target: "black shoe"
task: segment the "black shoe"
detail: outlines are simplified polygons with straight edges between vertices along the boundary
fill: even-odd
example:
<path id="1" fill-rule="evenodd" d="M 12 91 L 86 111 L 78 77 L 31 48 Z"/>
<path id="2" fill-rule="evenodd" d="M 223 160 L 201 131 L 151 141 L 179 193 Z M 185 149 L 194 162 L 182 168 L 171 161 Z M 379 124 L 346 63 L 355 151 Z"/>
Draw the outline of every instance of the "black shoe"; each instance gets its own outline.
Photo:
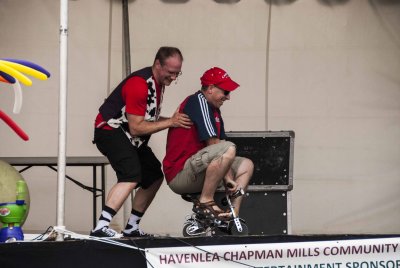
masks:
<path id="1" fill-rule="evenodd" d="M 128 233 L 124 231 L 122 233 L 123 237 L 152 237 L 155 235 L 149 234 L 148 234 L 139 229 L 137 229 L 133 231 Z"/>
<path id="2" fill-rule="evenodd" d="M 104 227 L 98 230 L 94 231 L 93 230 L 90 232 L 90 236 L 98 237 L 115 238 L 120 238 L 122 235 L 107 226 Z"/>

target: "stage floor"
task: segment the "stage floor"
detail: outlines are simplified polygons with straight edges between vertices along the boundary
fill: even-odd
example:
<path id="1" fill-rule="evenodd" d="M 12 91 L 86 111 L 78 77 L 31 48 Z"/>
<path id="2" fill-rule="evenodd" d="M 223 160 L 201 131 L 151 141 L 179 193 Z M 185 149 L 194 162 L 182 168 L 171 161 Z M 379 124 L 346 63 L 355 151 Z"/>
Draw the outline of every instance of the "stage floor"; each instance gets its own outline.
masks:
<path id="1" fill-rule="evenodd" d="M 114 240 L 125 245 L 139 248 L 144 250 L 133 249 L 91 240 L 78 240 L 74 239 L 62 241 L 19 242 L 0 243 L 0 268 L 23 267 L 94 267 L 98 268 L 103 267 L 242 267 L 313 268 L 329 268 L 320 266 L 306 266 L 282 265 L 288 261 L 286 257 L 279 254 L 278 248 L 293 248 L 288 251 L 292 260 L 299 258 L 303 260 L 298 263 L 304 263 L 304 258 L 317 258 L 323 247 L 329 248 L 324 244 L 333 244 L 329 249 L 336 248 L 338 244 L 357 241 L 363 247 L 371 242 L 382 247 L 382 253 L 394 254 L 398 260 L 400 253 L 400 235 L 315 235 L 299 236 L 291 235 L 261 236 L 228 236 L 188 238 L 176 237 L 164 237 L 125 239 Z M 246 264 L 250 257 L 255 257 L 254 253 L 259 254 L 258 258 L 264 262 L 260 265 Z M 369 266 L 360 266 L 338 265 L 330 268 L 372 268 Z M 282 258 L 280 266 L 266 266 L 265 263 L 273 263 L 278 257 Z M 329 262 L 332 263 L 339 254 L 334 254 L 330 250 Z M 400 268 L 400 260 L 396 261 L 398 266 L 377 266 L 381 268 Z M 226 250 L 223 256 L 221 252 L 217 256 L 214 250 Z M 230 263 L 226 262 L 228 255 L 231 260 L 235 260 Z M 393 247 L 384 249 L 382 245 L 389 245 Z M 213 264 L 216 259 L 225 262 Z M 151 254 L 156 254 L 155 258 L 148 259 Z M 366 252 L 356 252 L 359 257 L 361 253 L 369 255 Z M 253 247 L 258 248 L 257 250 L 248 251 Z M 245 256 L 243 248 L 248 250 Z M 237 247 L 243 247 L 238 252 Z M 361 248 L 353 245 L 354 249 Z M 194 250 L 198 253 L 189 253 Z M 322 260 L 316 260 L 319 264 Z M 221 260 L 222 256 L 225 260 Z"/>

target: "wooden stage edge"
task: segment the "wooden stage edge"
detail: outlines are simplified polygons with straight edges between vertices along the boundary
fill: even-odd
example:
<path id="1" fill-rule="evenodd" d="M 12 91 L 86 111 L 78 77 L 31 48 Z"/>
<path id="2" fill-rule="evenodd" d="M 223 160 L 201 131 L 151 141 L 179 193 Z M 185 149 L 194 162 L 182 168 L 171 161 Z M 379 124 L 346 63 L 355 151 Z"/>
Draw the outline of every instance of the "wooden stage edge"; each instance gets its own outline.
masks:
<path id="1" fill-rule="evenodd" d="M 19 267 L 72 267 L 76 268 L 81 267 L 161 267 L 210 267 L 201 265 L 199 266 L 193 265 L 181 266 L 155 265 L 150 263 L 145 254 L 145 251 L 109 244 L 102 242 L 90 240 L 71 239 L 63 241 L 18 242 L 5 243 L 0 243 L 0 267 L 4 268 Z M 339 235 L 302 235 L 234 236 L 200 237 L 183 238 L 181 237 L 161 237 L 126 239 L 120 239 L 114 240 L 126 245 L 147 250 L 150 249 L 166 248 L 173 251 L 181 247 L 199 250 L 198 247 L 213 248 L 222 248 L 227 245 L 232 245 L 232 248 L 238 245 L 248 247 L 273 244 L 278 247 L 284 243 L 292 244 L 293 248 L 298 248 L 306 242 L 312 242 L 331 241 L 335 243 L 346 241 L 356 240 L 365 241 L 373 239 L 396 239 L 393 241 L 400 241 L 400 234 L 349 234 L 345 235 L 341 234 Z M 231 267 L 269 267 L 264 264 L 260 266 L 242 265 L 233 262 Z M 391 242 L 392 245 L 397 245 L 393 253 L 400 257 L 400 244 Z M 229 267 L 227 266 L 216 264 L 213 267 Z M 348 266 L 343 266 L 335 268 L 345 268 Z M 306 257 L 303 250 L 302 257 Z M 283 266 L 287 268 L 296 268 L 294 267 Z M 180 254 L 186 254 L 179 250 Z M 389 266 L 385 268 L 393 268 Z"/>

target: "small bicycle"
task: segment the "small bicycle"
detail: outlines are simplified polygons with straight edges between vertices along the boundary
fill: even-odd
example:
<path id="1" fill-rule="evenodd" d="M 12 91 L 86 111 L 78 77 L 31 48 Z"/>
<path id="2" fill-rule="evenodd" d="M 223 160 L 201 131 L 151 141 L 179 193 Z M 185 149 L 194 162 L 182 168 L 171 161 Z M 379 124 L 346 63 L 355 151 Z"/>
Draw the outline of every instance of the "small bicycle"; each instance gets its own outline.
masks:
<path id="1" fill-rule="evenodd" d="M 232 200 L 244 194 L 243 189 L 239 189 L 234 193 L 230 195 L 226 194 L 224 198 L 222 198 L 221 203 L 224 206 L 228 206 L 232 217 L 228 219 L 220 219 L 213 217 L 208 217 L 203 214 L 199 213 L 195 206 L 198 204 L 198 194 L 185 194 L 181 195 L 184 200 L 193 203 L 193 213 L 187 216 L 184 224 L 183 231 L 183 237 L 208 236 L 228 235 L 232 235 L 241 236 L 248 235 L 248 228 L 244 220 L 239 218 L 235 213 L 234 208 L 232 204 Z"/>

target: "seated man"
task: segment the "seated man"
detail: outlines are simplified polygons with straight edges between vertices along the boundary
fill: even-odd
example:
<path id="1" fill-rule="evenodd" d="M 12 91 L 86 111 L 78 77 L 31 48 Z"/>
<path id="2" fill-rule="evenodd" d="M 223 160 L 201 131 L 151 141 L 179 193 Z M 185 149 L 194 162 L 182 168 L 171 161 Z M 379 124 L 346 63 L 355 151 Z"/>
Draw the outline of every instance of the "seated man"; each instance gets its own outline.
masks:
<path id="1" fill-rule="evenodd" d="M 163 168 L 168 185 L 176 194 L 193 193 L 201 193 L 198 202 L 195 202 L 194 211 L 210 218 L 225 219 L 231 215 L 218 207 L 214 200 L 214 194 L 219 185 L 224 185 L 229 193 L 235 193 L 239 188 L 246 189 L 253 172 L 253 162 L 246 158 L 236 156 L 236 146 L 232 142 L 224 141 L 225 137 L 224 125 L 221 115 L 220 108 L 225 101 L 230 99 L 230 93 L 240 85 L 234 82 L 224 70 L 215 67 L 206 71 L 200 79 L 202 85 L 201 90 L 187 97 L 180 105 L 179 112 L 187 114 L 194 124 L 189 128 L 169 128 L 166 149 L 166 155 L 163 161 Z M 238 197 L 232 203 L 237 216 L 239 212 L 242 197 Z"/>

